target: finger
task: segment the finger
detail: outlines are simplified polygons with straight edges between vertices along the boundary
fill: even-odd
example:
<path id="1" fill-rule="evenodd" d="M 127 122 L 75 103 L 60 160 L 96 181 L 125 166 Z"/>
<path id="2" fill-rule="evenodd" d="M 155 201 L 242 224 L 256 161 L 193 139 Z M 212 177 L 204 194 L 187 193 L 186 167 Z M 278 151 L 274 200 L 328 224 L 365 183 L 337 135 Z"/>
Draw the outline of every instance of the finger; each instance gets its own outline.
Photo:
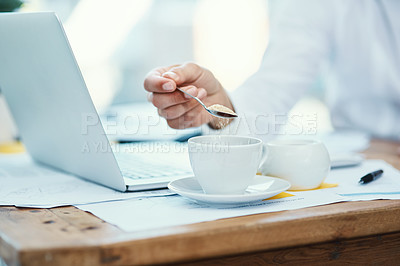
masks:
<path id="1" fill-rule="evenodd" d="M 190 85 L 190 86 L 181 87 L 179 88 L 189 94 L 187 94 L 183 93 L 183 96 L 188 99 L 189 99 L 193 98 L 191 96 L 197 97 L 198 95 L 199 90 L 194 86 Z"/>
<path id="2" fill-rule="evenodd" d="M 157 69 L 152 71 L 145 77 L 144 84 L 144 88 L 149 92 L 165 93 L 174 91 L 176 87 L 176 83 L 172 80 L 168 78 L 162 77 L 161 74 L 162 69 Z"/>
<path id="3" fill-rule="evenodd" d="M 189 101 L 191 98 L 183 93 L 179 91 L 173 91 L 175 92 L 167 93 L 153 93 L 152 99 L 151 101 L 155 107 L 159 108 L 160 109 L 165 109 L 171 106 L 184 103 Z M 198 90 L 196 87 L 192 86 L 188 86 L 186 87 L 182 87 L 181 89 L 189 93 L 194 96 L 198 96 Z"/>
<path id="4" fill-rule="evenodd" d="M 185 115 L 185 114 L 200 105 L 199 104 L 196 100 L 195 100 L 193 99 L 185 103 L 172 106 L 165 109 L 159 109 L 159 115 L 162 117 L 166 118 L 167 120 L 176 119 L 180 117 Z"/>
<path id="5" fill-rule="evenodd" d="M 154 93 L 150 92 L 147 93 L 147 98 L 148 102 L 152 102 L 154 97 Z"/>
<path id="6" fill-rule="evenodd" d="M 203 99 L 207 97 L 207 91 L 203 88 L 199 88 L 198 91 L 197 97 L 202 100 Z"/>
<path id="7" fill-rule="evenodd" d="M 153 93 L 153 97 L 152 97 L 151 101 L 156 108 L 161 109 L 165 109 L 171 106 L 184 103 L 190 100 L 184 97 L 182 92 L 178 91 L 175 91 L 171 93 Z"/>
<path id="8" fill-rule="evenodd" d="M 162 77 L 168 78 L 174 80 L 177 85 L 188 84 L 197 80 L 202 75 L 203 71 L 203 70 L 199 65 L 192 63 L 186 63 L 184 64 L 173 67 L 166 72 L 162 74 Z"/>
<path id="9" fill-rule="evenodd" d="M 186 127 L 185 124 L 183 121 L 184 117 L 182 117 L 184 116 L 180 117 L 176 119 L 167 120 L 167 124 L 170 125 L 168 126 L 174 129 L 184 129 L 190 127 L 186 122 Z"/>
<path id="10" fill-rule="evenodd" d="M 168 119 L 167 122 L 170 127 L 176 129 L 182 129 L 192 127 L 196 127 L 201 125 L 205 123 L 206 119 L 205 120 L 206 115 L 204 113 L 205 111 L 202 106 L 198 105 L 197 106 L 183 115 L 175 119 Z"/>

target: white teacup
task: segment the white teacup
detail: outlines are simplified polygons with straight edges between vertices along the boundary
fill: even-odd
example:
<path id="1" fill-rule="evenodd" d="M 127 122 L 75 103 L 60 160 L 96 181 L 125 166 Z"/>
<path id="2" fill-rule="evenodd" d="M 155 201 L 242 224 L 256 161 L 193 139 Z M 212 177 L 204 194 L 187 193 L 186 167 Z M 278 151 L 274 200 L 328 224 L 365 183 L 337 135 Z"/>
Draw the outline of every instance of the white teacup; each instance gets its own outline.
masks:
<path id="1" fill-rule="evenodd" d="M 291 190 L 301 190 L 317 188 L 324 180 L 328 174 L 330 169 L 330 159 L 329 154 L 325 146 L 322 142 L 315 140 L 294 140 L 286 139 L 284 140 L 276 140 L 266 144 L 266 159 L 260 168 L 261 174 L 278 177 L 286 180 L 291 183 Z"/>
<path id="2" fill-rule="evenodd" d="M 237 136 L 220 136 L 215 135 L 211 136 L 202 136 L 190 138 L 188 141 L 190 162 L 194 173 L 197 180 L 206 194 L 243 194 L 256 174 L 261 161 L 262 151 L 262 141 L 256 138 Z"/>

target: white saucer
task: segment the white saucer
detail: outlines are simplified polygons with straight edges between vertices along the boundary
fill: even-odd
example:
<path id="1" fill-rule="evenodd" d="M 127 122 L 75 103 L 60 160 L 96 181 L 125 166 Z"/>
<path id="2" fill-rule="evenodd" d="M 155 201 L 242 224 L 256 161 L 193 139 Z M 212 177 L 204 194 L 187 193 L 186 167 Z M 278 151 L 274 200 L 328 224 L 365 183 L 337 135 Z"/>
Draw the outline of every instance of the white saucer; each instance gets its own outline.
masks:
<path id="1" fill-rule="evenodd" d="M 256 175 L 248 188 L 243 194 L 237 195 L 223 195 L 205 194 L 197 180 L 193 177 L 184 178 L 172 181 L 168 185 L 169 189 L 182 196 L 204 203 L 215 205 L 227 206 L 232 205 L 242 205 L 257 202 L 274 196 L 286 190 L 291 186 L 289 182 L 285 180 L 267 176 L 262 176 Z"/>

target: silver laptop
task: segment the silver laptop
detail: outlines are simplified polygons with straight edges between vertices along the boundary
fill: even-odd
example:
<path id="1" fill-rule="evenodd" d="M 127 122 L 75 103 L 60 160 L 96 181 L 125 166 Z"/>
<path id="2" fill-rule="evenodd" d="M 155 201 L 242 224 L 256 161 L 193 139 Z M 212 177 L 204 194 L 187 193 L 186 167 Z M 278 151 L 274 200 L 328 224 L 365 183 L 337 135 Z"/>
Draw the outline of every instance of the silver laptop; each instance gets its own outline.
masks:
<path id="1" fill-rule="evenodd" d="M 125 153 L 115 156 L 105 133 L 82 76 L 60 21 L 53 12 L 42 12 L 38 13 L 0 13 L 0 89 L 5 97 L 27 150 L 35 161 L 111 188 L 121 191 L 134 191 L 161 188 L 165 187 L 173 179 L 189 176 L 191 172 L 185 167 L 181 169 L 171 166 L 170 162 L 150 161 L 148 157 L 142 159 L 140 154 Z M 116 157 L 121 160 L 118 164 Z"/>

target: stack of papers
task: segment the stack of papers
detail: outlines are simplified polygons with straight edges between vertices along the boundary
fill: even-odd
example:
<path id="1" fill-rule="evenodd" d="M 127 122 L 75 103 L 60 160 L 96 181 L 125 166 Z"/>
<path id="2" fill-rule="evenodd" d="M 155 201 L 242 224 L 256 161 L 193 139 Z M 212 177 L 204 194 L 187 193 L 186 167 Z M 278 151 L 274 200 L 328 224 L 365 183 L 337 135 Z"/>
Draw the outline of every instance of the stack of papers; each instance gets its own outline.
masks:
<path id="1" fill-rule="evenodd" d="M 20 207 L 28 207 L 47 208 L 61 206 L 81 204 L 128 199 L 140 197 L 157 196 L 162 196 L 174 194 L 167 189 L 144 192 L 126 193 L 119 192 L 78 178 L 72 175 L 53 170 L 49 168 L 35 164 L 27 154 L 15 154 L 11 155 L 0 155 L 0 205 L 12 205 Z"/>

